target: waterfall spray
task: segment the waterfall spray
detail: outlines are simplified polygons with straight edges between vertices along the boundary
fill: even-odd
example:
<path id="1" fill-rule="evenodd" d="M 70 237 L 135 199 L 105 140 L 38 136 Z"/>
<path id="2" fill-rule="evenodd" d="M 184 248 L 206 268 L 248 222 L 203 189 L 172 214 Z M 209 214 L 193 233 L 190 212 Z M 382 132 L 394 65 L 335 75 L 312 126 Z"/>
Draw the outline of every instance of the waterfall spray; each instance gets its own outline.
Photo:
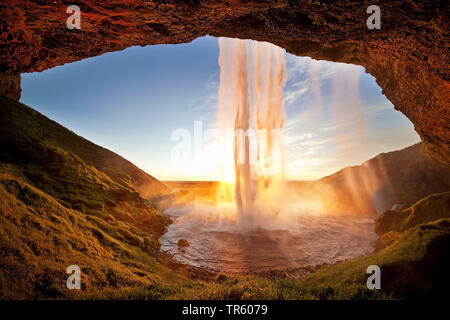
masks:
<path id="1" fill-rule="evenodd" d="M 375 238 L 372 224 L 365 219 L 354 219 L 346 215 L 339 205 L 347 193 L 339 193 L 340 189 L 350 190 L 352 202 L 362 201 L 365 190 L 375 190 L 377 185 L 366 184 L 351 172 L 344 171 L 345 186 L 341 184 L 336 188 L 326 182 L 302 183 L 288 183 L 284 178 L 284 159 L 281 140 L 285 120 L 282 90 L 286 77 L 284 50 L 268 43 L 237 39 L 219 38 L 220 83 L 218 97 L 217 147 L 220 173 L 222 178 L 218 188 L 199 183 L 197 187 L 187 184 L 184 207 L 175 206 L 170 209 L 176 218 L 166 234 L 161 237 L 162 250 L 171 252 L 177 260 L 196 266 L 203 266 L 217 271 L 234 272 L 262 271 L 310 266 L 350 259 L 373 251 L 372 243 Z M 301 89 L 310 89 L 314 99 L 313 107 L 301 123 L 302 128 L 317 125 L 322 119 L 321 75 L 319 62 L 312 62 L 308 82 Z M 336 92 L 333 96 L 333 111 L 339 112 L 353 101 L 357 101 L 357 75 L 353 75 L 351 82 L 345 82 L 344 73 L 334 74 L 333 89 L 344 90 L 353 85 L 346 93 Z M 178 244 L 179 239 L 188 239 L 190 246 L 180 251 Z M 365 174 L 370 182 L 375 180 Z"/>

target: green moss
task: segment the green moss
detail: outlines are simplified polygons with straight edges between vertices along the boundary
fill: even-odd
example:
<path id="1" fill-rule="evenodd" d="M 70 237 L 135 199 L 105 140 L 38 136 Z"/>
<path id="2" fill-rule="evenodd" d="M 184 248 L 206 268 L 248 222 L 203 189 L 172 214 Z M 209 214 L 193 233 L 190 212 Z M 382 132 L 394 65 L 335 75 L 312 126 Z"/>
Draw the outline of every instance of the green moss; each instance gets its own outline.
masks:
<path id="1" fill-rule="evenodd" d="M 326 267 L 298 281 L 283 279 L 269 279 L 254 275 L 248 276 L 240 275 L 222 275 L 215 281 L 187 281 L 123 290 L 109 290 L 95 293 L 88 298 L 117 299 L 226 299 L 238 300 L 245 299 L 397 299 L 445 294 L 449 279 L 447 273 L 449 257 L 448 246 L 450 242 L 450 219 L 442 219 L 435 222 L 416 226 L 404 234 L 391 246 L 375 254 Z M 381 290 L 369 290 L 365 284 L 368 276 L 366 272 L 367 267 L 374 264 L 380 266 L 381 272 L 382 286 Z"/>
<path id="2" fill-rule="evenodd" d="M 419 224 L 433 221 L 442 218 L 450 218 L 450 192 L 443 192 L 445 193 L 433 194 L 422 199 L 405 210 L 399 211 L 393 211 L 389 210 L 380 215 L 375 222 L 375 231 L 381 235 L 393 231 L 399 232 L 401 231 L 405 231 Z"/>
<path id="3" fill-rule="evenodd" d="M 312 288 L 325 285 L 335 288 L 341 288 L 350 285 L 357 285 L 364 286 L 367 278 L 365 271 L 369 265 L 377 265 L 381 268 L 382 276 L 382 288 L 383 292 L 402 297 L 433 292 L 437 294 L 439 290 L 431 290 L 439 286 L 439 282 L 429 278 L 424 270 L 428 268 L 434 274 L 438 275 L 448 255 L 448 242 L 450 238 L 449 220 L 442 220 L 437 223 L 417 226 L 406 233 L 391 246 L 375 254 L 319 270 L 318 272 L 300 281 L 306 287 Z M 441 253 L 441 257 L 435 256 L 435 250 Z M 441 274 L 444 280 L 447 275 Z M 447 245 L 441 245 L 443 241 Z M 429 260 L 438 260 L 433 262 Z"/>
<path id="4" fill-rule="evenodd" d="M 395 231 L 400 231 L 403 221 L 408 217 L 407 213 L 399 211 L 394 211 L 388 210 L 383 213 L 377 218 L 375 222 L 374 229 L 377 234 L 381 235 L 388 232 Z"/>
<path id="5" fill-rule="evenodd" d="M 159 248 L 158 237 L 165 229 L 169 221 L 154 204 L 141 198 L 135 187 L 139 175 L 114 154 L 85 140 L 19 103 L 0 96 L 0 249 L 0 297 L 7 298 L 146 299 L 392 299 L 445 294 L 449 284 L 448 268 L 450 239 L 449 192 L 430 195 L 402 212 L 389 211 L 381 216 L 376 223 L 377 232 L 383 234 L 384 248 L 375 254 L 326 267 L 298 281 L 284 279 L 270 279 L 254 275 L 224 275 L 212 281 L 189 280 L 164 266 L 155 258 Z M 83 289 L 80 293 L 65 289 L 66 267 L 72 264 L 80 265 L 83 273 Z M 370 290 L 365 286 L 367 266 L 374 264 L 381 267 L 382 290 Z M 401 186 L 403 194 L 411 182 Z M 421 194 L 411 188 L 415 195 Z"/>
<path id="6" fill-rule="evenodd" d="M 164 284 L 168 282 L 174 283 L 182 278 L 157 262 L 154 257 L 145 252 L 132 241 L 124 241 L 119 237 L 114 237 L 118 233 L 126 233 L 134 240 L 144 242 L 140 237 L 127 231 L 110 225 L 101 218 L 94 216 L 87 216 L 81 212 L 65 208 L 51 197 L 9 173 L 4 172 L 0 174 L 0 242 L 0 297 L 5 298 L 57 298 L 70 297 L 73 293 L 66 289 L 63 280 L 67 278 L 65 271 L 70 264 L 78 264 L 83 272 L 84 295 L 94 290 L 113 288 L 140 287 L 154 283 Z"/>
<path id="7" fill-rule="evenodd" d="M 450 192 L 446 192 L 444 193 L 430 195 L 421 200 L 406 210 L 405 209 L 405 213 L 408 214 L 407 218 L 403 221 L 401 226 L 401 230 L 404 231 L 419 224 L 433 221 L 442 218 L 450 218 Z"/>
<path id="8" fill-rule="evenodd" d="M 119 156 L 80 137 L 29 108 L 13 100 L 0 96 L 0 255 L 6 258 L 0 260 L 0 296 L 15 298 L 65 297 L 68 293 L 64 285 L 66 267 L 77 263 L 87 275 L 84 282 L 86 293 L 93 288 L 118 288 L 147 285 L 154 282 L 162 283 L 180 277 L 158 263 L 155 259 L 158 250 L 157 239 L 169 222 L 169 218 L 159 212 L 158 208 L 149 201 L 141 198 L 135 187 L 135 182 L 150 183 L 153 179 Z M 115 193 L 122 197 L 112 198 Z"/>

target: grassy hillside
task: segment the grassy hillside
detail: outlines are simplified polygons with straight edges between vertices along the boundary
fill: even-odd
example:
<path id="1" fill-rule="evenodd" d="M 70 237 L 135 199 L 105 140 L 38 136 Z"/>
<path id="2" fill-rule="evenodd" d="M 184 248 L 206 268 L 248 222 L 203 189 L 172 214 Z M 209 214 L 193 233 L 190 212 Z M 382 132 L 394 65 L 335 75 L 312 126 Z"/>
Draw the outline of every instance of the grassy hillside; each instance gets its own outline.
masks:
<path id="1" fill-rule="evenodd" d="M 34 110 L 16 101 L 0 95 L 1 116 L 0 121 L 0 161 L 24 166 L 35 165 L 29 168 L 30 174 L 39 174 L 32 169 L 45 170 L 44 174 L 50 174 L 53 180 L 54 175 L 59 173 L 63 177 L 65 172 L 60 172 L 59 164 L 70 159 L 72 167 L 81 164 L 91 171 L 89 175 L 98 177 L 102 174 L 115 183 L 125 189 L 139 192 L 142 197 L 147 198 L 165 193 L 169 191 L 167 187 L 151 176 L 138 168 L 128 161 L 111 151 L 101 147 L 79 136 Z M 70 182 L 69 178 L 64 182 Z"/>
<path id="2" fill-rule="evenodd" d="M 401 208 L 407 208 L 425 196 L 450 190 L 450 166 L 442 164 L 423 154 L 421 142 L 401 150 L 380 154 L 358 166 L 346 167 L 331 175 L 314 182 L 298 183 L 296 189 L 299 194 L 309 197 L 322 197 L 322 202 L 328 205 L 328 210 L 360 214 L 379 214 L 391 208 L 395 205 Z"/>
<path id="3" fill-rule="evenodd" d="M 145 287 L 132 288 L 128 290 L 104 290 L 95 292 L 85 298 L 155 299 L 313 299 L 393 299 L 442 297 L 447 295 L 447 289 L 450 284 L 450 276 L 448 272 L 450 257 L 450 219 L 441 219 L 430 223 L 417 225 L 406 232 L 394 243 L 378 253 L 325 267 L 297 281 L 284 278 L 273 279 L 254 275 L 241 276 L 231 275 L 218 275 L 214 281 L 191 281 L 184 283 Z M 369 265 L 379 265 L 381 272 L 381 290 L 371 290 L 367 288 L 366 281 L 369 276 L 366 271 Z"/>
<path id="4" fill-rule="evenodd" d="M 377 241 L 376 246 L 376 250 L 379 250 L 387 246 L 397 240 L 403 232 L 417 225 L 438 220 L 442 218 L 450 218 L 450 192 L 443 192 L 445 193 L 434 194 L 427 196 L 408 208 L 400 211 L 387 210 L 376 219 L 374 229 L 380 236 Z"/>
<path id="5" fill-rule="evenodd" d="M 0 299 L 40 298 L 201 299 L 383 299 L 417 297 L 445 294 L 449 283 L 448 269 L 450 237 L 450 192 L 432 194 L 401 211 L 387 211 L 378 218 L 375 229 L 381 236 L 378 242 L 378 252 L 368 256 L 325 267 L 298 281 L 254 275 L 220 275 L 207 281 L 186 277 L 182 267 L 177 266 L 160 255 L 158 237 L 164 232 L 169 220 L 154 204 L 144 197 L 166 192 L 166 187 L 121 157 L 82 138 L 20 103 L 0 95 Z M 360 167 L 348 168 L 324 180 L 336 179 L 332 184 L 337 186 L 339 180 L 348 181 L 348 171 L 352 176 L 359 170 L 375 172 L 390 178 L 389 186 L 407 198 L 410 191 L 411 199 L 437 188 L 446 188 L 446 168 L 435 166 L 426 160 L 417 162 L 414 158 L 420 150 L 419 145 L 404 150 L 379 156 Z M 79 265 L 83 272 L 82 291 L 68 291 L 65 285 L 67 265 Z M 382 289 L 373 291 L 366 288 L 366 268 L 373 263 L 381 268 Z M 196 271 L 196 277 L 201 278 L 201 272 Z M 362 193 L 346 193 L 354 196 Z"/>
<path id="6" fill-rule="evenodd" d="M 0 96 L 0 162 L 14 169 L 15 175 L 54 198 L 65 207 L 102 218 L 104 220 L 119 220 L 157 236 L 163 233 L 168 222 L 167 218 L 154 208 L 153 204 L 142 197 L 159 195 L 169 190 L 166 186 L 115 153 L 98 146 L 75 134 L 28 107 L 11 99 Z"/>
<path id="7" fill-rule="evenodd" d="M 402 212 L 389 211 L 384 213 L 376 220 L 375 229 L 380 234 L 389 236 L 392 240 L 384 244 L 384 248 L 379 248 L 377 253 L 325 268 L 301 280 L 297 285 L 315 291 L 319 287 L 319 294 L 325 294 L 324 298 L 361 298 L 381 294 L 386 298 L 407 298 L 445 295 L 450 279 L 448 272 L 450 257 L 450 191 L 425 197 Z M 377 265 L 381 268 L 382 289 L 377 293 L 367 289 L 365 285 L 366 276 L 365 271 L 368 265 Z M 390 236 L 392 231 L 396 232 L 395 237 Z M 397 213 L 401 213 L 401 219 L 398 219 Z M 389 218 L 394 212 L 394 219 Z M 383 235 L 379 240 L 383 239 Z"/>
<path id="8" fill-rule="evenodd" d="M 442 218 L 450 218 L 450 192 L 443 192 L 445 193 L 433 194 L 422 199 L 410 207 L 401 211 L 395 211 L 389 210 L 385 212 L 376 220 L 375 229 L 376 232 L 381 235 L 393 231 L 399 232 L 407 230 L 412 227 L 422 223 L 433 221 Z"/>
<path id="9" fill-rule="evenodd" d="M 77 291 L 70 291 L 65 287 L 66 269 L 69 265 L 76 264 L 83 270 L 83 292 L 98 288 L 123 288 L 165 283 L 176 283 L 183 280 L 182 276 L 177 275 L 157 262 L 154 257 L 159 245 L 153 236 L 111 216 L 107 219 L 94 215 L 87 215 L 79 211 L 67 208 L 51 197 L 17 176 L 14 168 L 2 164 L 0 178 L 0 298 L 5 299 L 76 297 Z"/>
<path id="10" fill-rule="evenodd" d="M 87 286 L 90 282 L 97 288 L 122 287 L 148 284 L 161 281 L 166 277 L 180 278 L 154 260 L 160 248 L 158 239 L 170 221 L 153 203 L 142 197 L 158 195 L 168 191 L 167 187 L 123 158 L 82 138 L 26 106 L 11 99 L 0 96 L 0 257 L 0 297 L 14 297 L 14 293 L 21 293 L 15 297 L 60 296 L 67 293 L 64 281 L 66 268 L 71 264 L 78 264 L 88 275 Z"/>

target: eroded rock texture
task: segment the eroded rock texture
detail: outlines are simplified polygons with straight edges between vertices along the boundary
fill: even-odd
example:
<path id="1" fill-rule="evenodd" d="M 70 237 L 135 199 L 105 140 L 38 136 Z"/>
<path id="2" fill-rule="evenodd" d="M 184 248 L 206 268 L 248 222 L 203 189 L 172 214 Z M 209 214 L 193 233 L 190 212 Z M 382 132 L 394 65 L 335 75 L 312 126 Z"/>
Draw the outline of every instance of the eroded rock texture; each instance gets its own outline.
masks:
<path id="1" fill-rule="evenodd" d="M 136 45 L 187 42 L 204 35 L 235 37 L 269 41 L 283 47 L 291 53 L 321 59 L 362 65 L 373 75 L 389 100 L 414 123 L 415 128 L 421 137 L 427 152 L 444 163 L 450 163 L 450 109 L 448 105 L 449 98 L 448 1 L 424 1 L 403 0 L 395 1 L 313 1 L 299 0 L 247 1 L 243 0 L 217 1 L 186 0 L 178 1 L 111 0 L 107 1 L 85 0 L 79 1 L 7 0 L 0 3 L 0 73 L 11 74 L 44 70 L 59 65 Z M 366 26 L 366 8 L 374 3 L 381 7 L 381 30 L 368 30 Z M 82 12 L 81 30 L 70 30 L 66 28 L 67 8 L 71 4 L 79 5 Z"/>

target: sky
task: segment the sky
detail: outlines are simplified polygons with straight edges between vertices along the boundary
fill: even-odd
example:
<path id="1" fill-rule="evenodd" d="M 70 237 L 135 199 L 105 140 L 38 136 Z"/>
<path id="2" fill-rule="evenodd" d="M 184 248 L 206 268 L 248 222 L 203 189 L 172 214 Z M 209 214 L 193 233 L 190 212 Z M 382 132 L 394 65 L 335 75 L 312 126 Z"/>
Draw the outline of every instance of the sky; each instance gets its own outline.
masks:
<path id="1" fill-rule="evenodd" d="M 206 160 L 198 162 L 193 160 L 183 164 L 173 161 L 173 152 L 179 141 L 173 139 L 173 133 L 180 129 L 189 131 L 194 141 L 194 126 L 200 124 L 204 131 L 217 125 L 217 98 L 220 71 L 218 63 L 218 38 L 206 36 L 185 44 L 133 47 L 57 67 L 41 72 L 22 74 L 22 96 L 20 101 L 83 137 L 117 153 L 160 180 L 220 180 L 216 163 Z M 373 77 L 365 72 L 362 66 L 314 60 L 285 53 L 287 81 L 283 89 L 285 120 L 283 134 L 286 178 L 290 180 L 314 180 L 333 173 L 346 166 L 357 165 L 380 153 L 401 149 L 421 141 L 410 121 L 394 107 L 384 95 Z"/>

